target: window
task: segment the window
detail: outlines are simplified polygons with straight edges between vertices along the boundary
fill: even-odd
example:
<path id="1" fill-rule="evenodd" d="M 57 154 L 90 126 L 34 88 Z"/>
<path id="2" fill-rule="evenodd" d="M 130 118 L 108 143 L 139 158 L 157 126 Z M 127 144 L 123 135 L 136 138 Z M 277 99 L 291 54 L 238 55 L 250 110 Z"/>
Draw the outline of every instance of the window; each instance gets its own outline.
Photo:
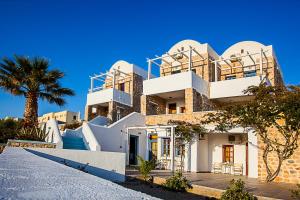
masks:
<path id="1" fill-rule="evenodd" d="M 241 54 L 245 53 L 244 52 L 244 49 L 241 49 Z"/>
<path id="2" fill-rule="evenodd" d="M 185 107 L 180 107 L 180 113 L 185 113 Z"/>
<path id="3" fill-rule="evenodd" d="M 117 116 L 117 121 L 121 119 L 121 110 L 119 109 L 117 109 L 117 114 L 116 118 Z"/>
<path id="4" fill-rule="evenodd" d="M 176 103 L 170 103 L 172 104 L 168 104 L 169 115 L 170 114 L 176 114 L 177 113 L 176 110 Z"/>
<path id="5" fill-rule="evenodd" d="M 181 70 L 175 70 L 170 73 L 172 74 L 176 74 L 181 72 Z"/>
<path id="6" fill-rule="evenodd" d="M 121 91 L 125 91 L 125 83 L 120 83 L 119 86 L 119 90 Z"/>
<path id="7" fill-rule="evenodd" d="M 73 120 L 76 120 L 76 116 L 73 116 Z"/>
<path id="8" fill-rule="evenodd" d="M 231 80 L 236 79 L 236 75 L 227 75 L 225 78 L 225 80 Z"/>
<path id="9" fill-rule="evenodd" d="M 196 69 L 192 69 L 193 72 L 196 73 Z"/>
<path id="10" fill-rule="evenodd" d="M 254 70 L 250 70 L 252 71 L 245 71 L 244 73 L 244 77 L 251 77 L 256 76 L 256 71 Z"/>
<path id="11" fill-rule="evenodd" d="M 162 155 L 166 157 L 170 156 L 170 138 L 162 138 Z"/>
<path id="12" fill-rule="evenodd" d="M 175 144 L 175 156 L 181 156 L 180 145 L 178 141 L 176 141 Z M 182 149 L 183 147 L 182 152 L 183 157 L 185 154 L 185 145 L 182 145 Z"/>
<path id="13" fill-rule="evenodd" d="M 233 163 L 234 161 L 234 146 L 232 145 L 223 145 L 223 162 L 228 162 Z"/>

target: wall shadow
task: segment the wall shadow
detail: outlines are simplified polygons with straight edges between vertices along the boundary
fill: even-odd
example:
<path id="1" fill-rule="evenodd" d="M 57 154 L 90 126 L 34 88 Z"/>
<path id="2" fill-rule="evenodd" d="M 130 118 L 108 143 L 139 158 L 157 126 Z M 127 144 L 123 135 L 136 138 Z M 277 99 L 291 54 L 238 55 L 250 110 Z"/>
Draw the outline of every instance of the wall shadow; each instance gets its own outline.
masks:
<path id="1" fill-rule="evenodd" d="M 117 173 L 117 172 L 113 170 L 111 171 L 104 169 L 91 166 L 87 163 L 82 163 L 75 161 L 63 158 L 56 156 L 51 155 L 30 149 L 23 148 L 27 151 L 38 156 L 54 161 L 58 163 L 63 164 L 69 167 L 71 167 L 95 176 L 108 180 L 118 183 L 120 182 L 124 182 L 126 178 L 124 174 Z"/>

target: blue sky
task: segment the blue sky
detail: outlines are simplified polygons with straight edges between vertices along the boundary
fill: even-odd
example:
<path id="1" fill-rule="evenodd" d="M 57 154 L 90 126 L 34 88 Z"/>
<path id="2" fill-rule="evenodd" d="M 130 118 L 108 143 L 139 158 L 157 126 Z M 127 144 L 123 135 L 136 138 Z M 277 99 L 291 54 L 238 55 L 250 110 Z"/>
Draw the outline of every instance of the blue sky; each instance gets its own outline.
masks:
<path id="1" fill-rule="evenodd" d="M 62 107 L 51 105 L 45 102 L 39 102 L 39 114 L 67 109 L 84 113 L 84 109 L 89 82 L 89 75 L 108 69 L 116 61 L 122 59 L 146 68 L 146 58 L 164 53 L 175 43 L 184 39 L 193 39 L 203 43 L 208 43 L 220 54 L 233 44 L 243 40 L 254 40 L 267 45 L 272 44 L 275 50 L 283 71 L 285 82 L 289 84 L 298 84 L 300 72 L 299 48 L 300 44 L 299 30 L 300 26 L 300 1 L 294 0 L 279 1 L 257 0 L 232 1 L 168 0 L 148 0 L 131 1 L 111 0 L 104 1 L 88 0 L 0 0 L 0 58 L 14 55 L 43 56 L 50 59 L 52 68 L 58 68 L 66 73 L 66 77 L 62 80 L 62 84 L 75 90 L 77 96 L 67 98 L 68 105 Z M 24 98 L 10 95 L 0 89 L 0 117 L 11 116 L 23 117 Z"/>

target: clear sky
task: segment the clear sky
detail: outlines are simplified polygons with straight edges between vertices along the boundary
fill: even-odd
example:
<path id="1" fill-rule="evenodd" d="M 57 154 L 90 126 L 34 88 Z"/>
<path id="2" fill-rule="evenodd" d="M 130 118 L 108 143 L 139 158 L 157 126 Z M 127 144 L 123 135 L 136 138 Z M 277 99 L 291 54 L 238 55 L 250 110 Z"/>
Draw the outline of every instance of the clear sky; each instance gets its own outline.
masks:
<path id="1" fill-rule="evenodd" d="M 300 44 L 300 0 L 238 0 L 234 1 L 226 0 L 204 1 L 196 0 L 192 1 L 186 0 L 138 0 L 134 1 L 108 0 L 22 0 L 0 0 L 0 58 L 14 55 L 43 56 L 50 59 L 52 68 L 58 68 L 65 72 L 67 76 L 63 79 L 62 84 L 75 90 L 77 96 L 66 99 L 68 103 L 64 108 L 43 102 L 39 102 L 39 114 L 66 109 L 74 111 L 81 111 L 83 117 L 87 91 L 90 84 L 89 75 L 107 70 L 116 61 L 122 59 L 146 68 L 146 58 L 164 53 L 175 43 L 184 39 L 193 39 L 203 43 L 208 43 L 221 55 L 230 45 L 243 40 L 252 40 L 260 42 L 266 45 L 273 44 L 284 75 L 285 83 L 290 84 L 298 84 L 300 72 L 299 48 Z M 0 90 L 0 117 L 11 116 L 23 117 L 24 97 L 15 97 Z"/>

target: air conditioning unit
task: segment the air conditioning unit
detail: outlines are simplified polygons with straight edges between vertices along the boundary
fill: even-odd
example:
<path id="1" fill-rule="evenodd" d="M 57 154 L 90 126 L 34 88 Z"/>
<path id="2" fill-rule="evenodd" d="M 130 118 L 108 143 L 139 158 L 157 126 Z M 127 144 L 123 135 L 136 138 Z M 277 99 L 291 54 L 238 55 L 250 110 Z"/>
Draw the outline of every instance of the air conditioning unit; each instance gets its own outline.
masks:
<path id="1" fill-rule="evenodd" d="M 204 133 L 200 133 L 198 137 L 199 140 L 205 140 L 205 134 Z"/>
<path id="2" fill-rule="evenodd" d="M 182 59 L 183 57 L 184 56 L 180 53 L 178 54 L 176 54 L 175 57 L 177 59 Z"/>
<path id="3" fill-rule="evenodd" d="M 239 135 L 228 135 L 228 142 L 231 143 L 241 143 L 241 136 Z"/>
<path id="4" fill-rule="evenodd" d="M 240 54 L 232 54 L 230 57 L 230 61 L 233 62 L 241 61 L 240 55 L 241 56 Z"/>

